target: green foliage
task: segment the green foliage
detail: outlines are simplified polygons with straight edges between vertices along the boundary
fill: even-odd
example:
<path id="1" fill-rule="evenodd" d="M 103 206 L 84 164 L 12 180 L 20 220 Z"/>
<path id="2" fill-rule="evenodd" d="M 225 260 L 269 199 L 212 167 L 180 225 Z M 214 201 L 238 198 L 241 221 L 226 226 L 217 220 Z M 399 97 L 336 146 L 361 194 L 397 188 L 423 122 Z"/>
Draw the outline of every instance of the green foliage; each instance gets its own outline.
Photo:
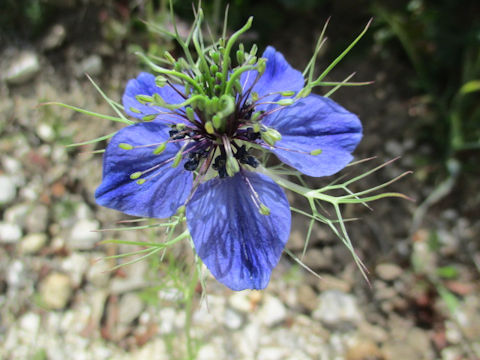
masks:
<path id="1" fill-rule="evenodd" d="M 465 0 L 459 5 L 458 1 L 450 0 L 433 1 L 429 0 L 412 0 L 396 8 L 384 6 L 384 2 L 377 2 L 373 8 L 381 27 L 377 33 L 377 40 L 387 45 L 400 44 L 417 75 L 415 85 L 418 91 L 427 95 L 428 102 L 433 112 L 434 119 L 430 123 L 422 122 L 419 127 L 419 139 L 433 145 L 436 158 L 440 153 L 445 165 L 448 159 L 455 158 L 463 162 L 463 153 L 468 150 L 480 150 L 480 19 L 474 15 L 480 11 L 480 5 L 477 1 Z"/>

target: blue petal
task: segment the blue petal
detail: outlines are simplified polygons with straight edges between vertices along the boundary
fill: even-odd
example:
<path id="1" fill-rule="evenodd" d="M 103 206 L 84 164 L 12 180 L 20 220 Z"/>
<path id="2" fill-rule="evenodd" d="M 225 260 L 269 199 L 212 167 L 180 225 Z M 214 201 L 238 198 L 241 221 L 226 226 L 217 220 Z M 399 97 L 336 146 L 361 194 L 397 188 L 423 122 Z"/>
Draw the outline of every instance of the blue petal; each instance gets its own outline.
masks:
<path id="1" fill-rule="evenodd" d="M 262 57 L 267 59 L 266 70 L 257 83 L 254 85 L 253 90 L 258 93 L 260 97 L 275 92 L 293 91 L 298 92 L 303 88 L 304 83 L 304 79 L 300 71 L 296 70 L 287 62 L 282 54 L 274 49 L 273 47 L 269 46 L 263 53 Z M 241 75 L 241 83 L 245 91 L 251 87 L 258 73 L 257 71 L 248 71 Z M 281 95 L 277 94 L 266 97 L 259 102 L 272 101 L 279 99 Z M 257 110 L 261 110 L 266 106 L 259 106 Z"/>
<path id="2" fill-rule="evenodd" d="M 129 115 L 136 118 L 141 119 L 147 115 L 156 114 L 162 112 L 169 112 L 170 110 L 156 106 L 145 105 L 137 101 L 136 96 L 139 95 L 146 95 L 151 96 L 155 93 L 158 93 L 167 104 L 176 104 L 181 103 L 185 100 L 173 89 L 167 85 L 161 88 L 155 85 L 155 76 L 149 73 L 141 72 L 137 78 L 129 80 L 128 82 L 122 99 L 125 111 Z M 180 121 L 178 117 L 162 114 L 161 119 L 165 121 L 176 123 Z"/>
<path id="3" fill-rule="evenodd" d="M 217 280 L 234 290 L 255 289 L 262 289 L 266 287 L 269 281 L 271 272 L 278 262 L 289 236 L 291 216 L 288 201 L 282 189 L 265 175 L 243 171 L 232 177 L 221 179 L 215 178 L 199 186 L 191 201 L 187 205 L 186 213 L 188 227 L 198 254 Z M 247 182 L 248 180 L 259 197 L 262 203 L 270 209 L 270 215 L 261 215 L 257 205 L 252 201 L 253 193 Z"/>
<path id="4" fill-rule="evenodd" d="M 97 189 L 95 195 L 98 204 L 107 207 L 135 216 L 159 218 L 165 218 L 174 214 L 179 206 L 184 204 L 192 188 L 192 174 L 184 170 L 182 163 L 176 168 L 171 168 L 172 159 L 181 147 L 178 143 L 169 143 L 163 153 L 156 155 L 152 154 L 155 147 L 148 147 L 126 150 L 119 148 L 119 143 L 125 143 L 135 146 L 162 143 L 168 139 L 168 127 L 158 123 L 140 123 L 123 128 L 114 136 L 108 145 L 103 159 L 103 179 L 101 184 Z M 146 178 L 154 176 L 141 185 L 137 184 L 135 180 L 130 179 L 130 175 L 139 171 L 144 171 L 161 163 L 161 166 L 143 176 Z"/>
<path id="5" fill-rule="evenodd" d="M 349 112 L 330 99 L 316 95 L 311 95 L 294 104 L 272 114 L 264 119 L 263 124 L 274 128 L 281 133 L 282 139 L 275 144 L 276 148 L 272 150 L 280 160 L 307 175 L 316 177 L 332 175 L 346 166 L 353 158 L 351 153 L 356 147 L 362 137 L 362 126 L 357 116 Z M 320 155 L 309 155 L 310 152 L 318 149 L 322 150 Z"/>

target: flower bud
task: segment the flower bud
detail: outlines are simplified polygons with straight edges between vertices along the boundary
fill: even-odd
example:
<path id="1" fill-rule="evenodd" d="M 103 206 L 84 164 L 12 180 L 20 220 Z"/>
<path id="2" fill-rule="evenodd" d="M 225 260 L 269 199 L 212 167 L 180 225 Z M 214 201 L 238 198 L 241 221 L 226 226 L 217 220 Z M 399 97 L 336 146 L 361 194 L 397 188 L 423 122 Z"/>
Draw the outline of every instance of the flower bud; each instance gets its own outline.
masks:
<path id="1" fill-rule="evenodd" d="M 164 53 L 163 54 L 165 59 L 172 64 L 175 64 L 175 59 L 168 51 L 164 51 Z"/>
<path id="2" fill-rule="evenodd" d="M 245 55 L 244 51 L 240 50 L 237 50 L 236 55 L 237 61 L 239 65 L 243 64 L 245 61 Z"/>
<path id="3" fill-rule="evenodd" d="M 252 49 L 251 47 L 250 54 L 251 56 L 255 56 L 258 50 L 258 48 L 256 44 L 253 44 Z"/>
<path id="4" fill-rule="evenodd" d="M 155 84 L 159 87 L 161 88 L 165 86 L 167 82 L 167 79 L 164 77 L 160 75 L 155 78 Z"/>

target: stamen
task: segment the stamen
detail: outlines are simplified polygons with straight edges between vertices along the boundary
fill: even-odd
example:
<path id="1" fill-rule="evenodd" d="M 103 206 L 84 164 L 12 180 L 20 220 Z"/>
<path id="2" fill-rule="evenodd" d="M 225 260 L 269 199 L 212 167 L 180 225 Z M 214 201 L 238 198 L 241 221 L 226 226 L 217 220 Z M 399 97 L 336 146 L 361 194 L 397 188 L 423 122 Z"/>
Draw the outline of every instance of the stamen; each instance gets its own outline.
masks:
<path id="1" fill-rule="evenodd" d="M 243 179 L 246 183 L 251 193 L 251 198 L 258 210 L 260 214 L 268 216 L 269 214 L 270 216 L 270 209 L 262 203 L 260 198 L 258 194 L 253 187 L 253 186 L 248 178 L 247 178 L 243 172 L 242 173 L 242 177 Z"/>
<path id="2" fill-rule="evenodd" d="M 118 147 L 124 150 L 132 150 L 134 148 L 131 144 L 125 143 L 120 143 L 119 142 Z"/>

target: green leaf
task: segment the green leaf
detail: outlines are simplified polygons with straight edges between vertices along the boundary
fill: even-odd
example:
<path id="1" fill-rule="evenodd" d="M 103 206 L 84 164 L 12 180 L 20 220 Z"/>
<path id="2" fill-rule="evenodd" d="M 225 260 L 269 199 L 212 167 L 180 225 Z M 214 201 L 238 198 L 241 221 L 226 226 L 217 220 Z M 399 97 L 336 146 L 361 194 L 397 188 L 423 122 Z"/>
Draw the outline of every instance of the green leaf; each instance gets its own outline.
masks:
<path id="1" fill-rule="evenodd" d="M 480 80 L 471 80 L 466 83 L 461 87 L 460 92 L 461 94 L 465 94 L 473 92 L 480 91 Z"/>

